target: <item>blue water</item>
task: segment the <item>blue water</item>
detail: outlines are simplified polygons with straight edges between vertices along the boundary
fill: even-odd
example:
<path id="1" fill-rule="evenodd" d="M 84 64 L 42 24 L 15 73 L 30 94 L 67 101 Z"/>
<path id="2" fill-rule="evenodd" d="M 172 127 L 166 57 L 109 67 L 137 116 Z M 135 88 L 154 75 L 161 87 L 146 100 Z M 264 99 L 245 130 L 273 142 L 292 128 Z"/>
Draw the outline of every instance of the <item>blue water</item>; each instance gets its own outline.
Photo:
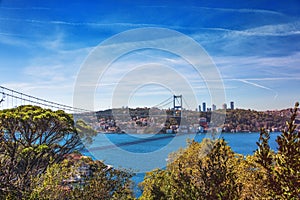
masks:
<path id="1" fill-rule="evenodd" d="M 83 151 L 83 154 L 93 157 L 93 159 L 101 160 L 105 163 L 115 167 L 129 169 L 136 173 L 132 180 L 137 184 L 143 181 L 145 172 L 150 171 L 156 168 L 162 168 L 166 167 L 168 155 L 172 152 L 176 151 L 180 148 L 186 147 L 186 142 L 189 138 L 199 142 L 204 138 L 211 136 L 208 134 L 186 134 L 182 135 L 164 134 L 149 134 L 145 135 L 135 134 L 99 134 L 94 138 L 94 142 L 89 146 L 86 147 L 87 150 Z M 253 154 L 257 147 L 256 143 L 259 137 L 259 133 L 223 133 L 216 136 L 219 138 L 224 138 L 235 152 L 244 155 Z M 270 133 L 270 145 L 272 149 L 276 150 L 277 146 L 275 139 L 281 133 Z M 141 192 L 136 185 L 135 192 L 137 197 L 141 195 Z"/>

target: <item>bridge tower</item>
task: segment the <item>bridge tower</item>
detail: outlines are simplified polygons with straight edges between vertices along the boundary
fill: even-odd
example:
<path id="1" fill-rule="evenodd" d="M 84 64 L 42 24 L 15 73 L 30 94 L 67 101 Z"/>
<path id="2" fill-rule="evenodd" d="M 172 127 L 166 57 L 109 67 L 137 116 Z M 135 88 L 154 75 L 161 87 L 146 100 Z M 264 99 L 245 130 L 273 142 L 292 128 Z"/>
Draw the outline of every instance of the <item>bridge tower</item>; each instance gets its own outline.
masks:
<path id="1" fill-rule="evenodd" d="M 174 95 L 173 98 L 173 116 L 176 117 L 181 117 L 182 107 L 182 95 Z"/>

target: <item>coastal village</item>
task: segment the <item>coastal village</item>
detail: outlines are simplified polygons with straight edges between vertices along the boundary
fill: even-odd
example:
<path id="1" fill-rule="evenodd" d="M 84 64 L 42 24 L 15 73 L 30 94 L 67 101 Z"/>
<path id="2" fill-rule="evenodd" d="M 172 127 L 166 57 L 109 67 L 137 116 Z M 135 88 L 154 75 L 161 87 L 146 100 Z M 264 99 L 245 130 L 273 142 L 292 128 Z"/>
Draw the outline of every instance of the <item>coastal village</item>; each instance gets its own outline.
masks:
<path id="1" fill-rule="evenodd" d="M 203 111 L 195 111 L 185 110 L 174 113 L 173 109 L 160 110 L 156 108 L 151 108 L 151 114 L 162 113 L 162 112 L 166 113 L 163 121 L 162 119 L 156 120 L 154 116 L 149 115 L 150 108 L 144 107 L 146 108 L 126 109 L 122 111 L 114 112 L 110 110 L 101 111 L 97 112 L 97 122 L 93 124 L 94 128 L 99 132 L 104 133 L 123 133 L 129 130 L 132 133 L 151 133 L 151 130 L 157 130 L 153 133 L 200 133 L 207 132 L 210 127 L 212 112 L 221 113 L 225 113 L 223 109 L 212 111 L 213 110 Z M 279 132 L 284 129 L 285 124 L 288 119 L 290 111 L 289 109 L 268 111 L 260 111 L 241 109 L 226 109 L 226 114 L 224 125 L 220 128 L 222 132 L 232 133 L 239 132 L 259 132 L 262 127 L 271 132 Z M 115 113 L 128 115 L 128 119 L 124 120 L 121 120 L 113 114 Z M 186 117 L 185 118 L 180 116 L 180 112 L 184 112 Z M 296 119 L 296 123 L 300 124 L 300 119 Z"/>

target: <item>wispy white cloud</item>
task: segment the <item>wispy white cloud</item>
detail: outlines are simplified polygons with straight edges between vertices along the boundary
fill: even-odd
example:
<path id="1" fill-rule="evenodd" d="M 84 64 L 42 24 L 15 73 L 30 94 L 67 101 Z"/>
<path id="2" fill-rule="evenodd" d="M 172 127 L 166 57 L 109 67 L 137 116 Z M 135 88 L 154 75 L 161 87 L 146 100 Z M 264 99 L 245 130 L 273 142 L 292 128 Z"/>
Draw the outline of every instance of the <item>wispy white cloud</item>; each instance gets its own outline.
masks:
<path id="1" fill-rule="evenodd" d="M 56 82 L 59 81 L 63 81 L 67 78 L 65 73 L 64 72 L 64 66 L 62 65 L 39 65 L 37 66 L 29 66 L 24 69 L 24 74 L 28 76 L 33 76 L 31 77 L 41 80 L 39 79 L 44 79 L 51 80 Z"/>
<path id="2" fill-rule="evenodd" d="M 27 40 L 26 39 L 23 35 L 11 33 L 3 32 L 1 32 L 0 35 L 0 43 L 13 46 L 29 47 L 30 45 L 29 46 L 28 42 L 24 42 Z"/>
<path id="3" fill-rule="evenodd" d="M 255 57 L 266 56 L 270 57 L 275 55 L 278 57 L 287 55 L 295 53 L 299 51 L 299 48 L 296 43 L 293 42 L 295 37 L 300 37 L 300 20 L 291 22 L 287 23 L 277 23 L 277 24 L 273 22 L 267 25 L 263 25 L 263 26 L 252 24 L 255 28 L 250 28 L 237 30 L 235 29 L 219 27 L 211 27 L 200 29 L 195 33 L 191 35 L 199 44 L 203 45 L 212 56 L 219 56 L 224 55 L 231 56 L 236 55 L 237 57 L 252 56 L 255 60 Z"/>
<path id="4" fill-rule="evenodd" d="M 75 22 L 60 20 L 43 20 L 31 19 L 11 18 L 2 18 L 4 17 L 0 18 L 1 21 L 10 21 L 30 23 L 43 24 L 50 25 L 48 24 L 59 25 L 78 26 L 87 26 L 100 27 L 102 28 L 107 27 L 111 27 L 120 26 L 132 28 L 143 27 L 161 26 L 163 25 L 158 24 L 144 23 L 140 23 L 120 22 L 109 22 L 105 23 L 99 22 L 90 22 L 92 21 L 86 22 Z"/>
<path id="5" fill-rule="evenodd" d="M 46 93 L 46 90 L 67 90 L 71 90 L 73 86 L 73 84 L 62 84 L 64 85 L 53 84 L 53 82 L 44 81 L 37 84 L 33 82 L 16 82 L 12 81 L 12 82 L 3 83 L 3 86 L 8 88 L 13 89 L 17 91 L 24 92 L 30 94 L 37 90 L 42 91 L 43 89 Z M 55 95 L 54 96 L 55 98 Z"/>
<path id="6" fill-rule="evenodd" d="M 20 34 L 14 34 L 10 33 L 0 32 L 0 35 L 5 36 L 14 37 L 18 36 L 16 37 L 22 37 L 22 35 Z"/>
<path id="7" fill-rule="evenodd" d="M 250 9 L 246 8 L 242 9 L 244 8 L 236 9 L 229 8 L 207 7 L 195 7 L 193 8 L 200 9 L 211 10 L 215 11 L 226 12 L 231 12 L 248 13 L 259 13 L 263 14 L 280 15 L 284 15 L 281 13 L 276 11 L 263 9 Z"/>
<path id="8" fill-rule="evenodd" d="M 1 9 L 10 10 L 49 10 L 52 8 L 44 7 L 13 7 L 1 6 L 0 4 L 0 11 Z"/>
<path id="9" fill-rule="evenodd" d="M 44 47 L 46 49 L 50 49 L 56 51 L 61 51 L 61 49 L 63 49 L 65 44 L 64 41 L 65 37 L 66 37 L 64 33 L 60 31 L 52 36 L 48 36 L 50 37 L 41 41 L 39 41 L 38 45 Z"/>
<path id="10" fill-rule="evenodd" d="M 287 81 L 300 80 L 300 77 L 298 76 L 290 76 L 288 77 L 275 77 L 269 78 L 271 77 L 265 78 L 247 78 L 248 81 Z M 236 80 L 234 79 L 223 79 L 226 80 Z"/>
<path id="11" fill-rule="evenodd" d="M 68 105 L 72 105 L 72 94 L 74 87 L 74 82 L 76 78 L 77 72 L 84 59 L 91 48 L 86 48 L 66 50 L 64 49 L 64 45 L 59 42 L 55 42 L 57 45 L 49 45 L 48 41 L 41 41 L 41 46 L 46 45 L 48 49 L 52 49 L 45 55 L 43 52 L 35 54 L 35 56 L 28 59 L 28 62 L 14 73 L 11 80 L 2 82 L 1 84 L 9 88 L 53 101 L 61 102 Z"/>
<path id="12" fill-rule="evenodd" d="M 235 12 L 242 13 L 257 13 L 261 14 L 278 15 L 280 16 L 284 14 L 282 13 L 277 11 L 264 9 L 257 9 L 239 8 L 229 8 L 215 7 L 211 7 L 193 6 L 181 6 L 182 9 L 191 10 L 195 11 L 207 10 L 215 12 L 232 12 L 237 13 Z M 167 9 L 171 9 L 178 8 L 178 6 L 174 6 L 171 4 L 167 6 L 165 5 L 142 5 L 137 7 L 148 8 Z"/>
<path id="13" fill-rule="evenodd" d="M 233 33 L 238 35 L 249 36 L 283 36 L 300 35 L 300 22 L 299 21 L 295 22 L 282 24 L 268 25 L 262 26 L 255 28 L 249 29 L 242 31 L 234 31 Z"/>
<path id="14" fill-rule="evenodd" d="M 241 30 L 229 29 L 230 28 L 212 27 L 200 28 L 200 30 L 212 31 L 216 31 L 223 34 L 224 39 L 226 39 L 226 37 L 231 37 L 252 36 L 287 36 L 300 35 L 300 21 L 296 21 L 294 22 L 279 24 L 273 24 L 255 27 L 255 28 Z M 193 34 L 193 37 L 197 39 L 201 39 L 204 34 L 204 33 L 199 32 L 198 34 Z M 216 37 L 214 33 L 211 33 L 211 35 L 209 35 L 211 38 Z M 208 36 L 206 33 L 205 35 Z"/>
<path id="15" fill-rule="evenodd" d="M 216 64 L 225 78 L 238 78 L 241 76 L 249 78 L 271 78 L 278 77 L 283 78 L 296 77 L 300 76 L 299 68 L 300 58 L 300 52 L 284 56 L 233 56 L 213 57 L 213 59 Z"/>

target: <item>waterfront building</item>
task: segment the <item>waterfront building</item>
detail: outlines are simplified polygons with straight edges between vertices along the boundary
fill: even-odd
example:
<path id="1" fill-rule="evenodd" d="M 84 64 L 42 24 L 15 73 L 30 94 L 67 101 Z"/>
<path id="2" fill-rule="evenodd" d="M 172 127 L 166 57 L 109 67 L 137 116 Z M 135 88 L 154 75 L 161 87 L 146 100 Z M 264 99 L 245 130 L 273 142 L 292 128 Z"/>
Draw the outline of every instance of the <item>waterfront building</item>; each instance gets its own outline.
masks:
<path id="1" fill-rule="evenodd" d="M 199 123 L 200 127 L 205 128 L 209 127 L 208 126 L 207 119 L 205 117 L 201 117 L 199 120 Z"/>

